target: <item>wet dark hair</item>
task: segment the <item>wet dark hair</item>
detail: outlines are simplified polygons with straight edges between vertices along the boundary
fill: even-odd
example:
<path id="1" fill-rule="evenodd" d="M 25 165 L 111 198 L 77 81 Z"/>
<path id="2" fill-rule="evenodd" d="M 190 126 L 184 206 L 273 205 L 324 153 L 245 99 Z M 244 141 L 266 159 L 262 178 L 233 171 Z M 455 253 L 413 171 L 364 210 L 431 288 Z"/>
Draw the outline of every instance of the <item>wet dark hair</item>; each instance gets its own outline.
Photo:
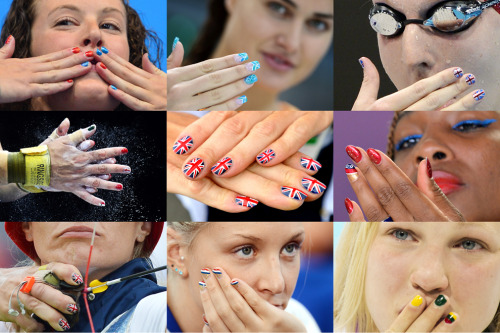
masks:
<path id="1" fill-rule="evenodd" d="M 30 49 L 32 38 L 31 31 L 35 16 L 36 0 L 13 0 L 10 8 L 3 25 L 0 36 L 0 45 L 3 45 L 10 35 L 14 35 L 16 45 L 13 58 L 26 58 L 31 57 Z M 161 57 L 163 50 L 162 42 L 154 31 L 147 30 L 144 26 L 139 15 L 129 4 L 129 0 L 122 0 L 126 10 L 127 26 L 127 37 L 129 46 L 130 56 L 129 62 L 140 68 L 142 67 L 142 55 L 148 52 L 148 47 L 156 50 L 156 58 L 151 60 L 157 67 L 161 67 Z M 0 110 L 10 110 L 14 111 L 31 110 L 31 100 L 27 100 L 22 102 L 7 104 L 0 104 Z M 115 110 L 118 111 L 130 111 L 132 110 L 121 103 Z"/>

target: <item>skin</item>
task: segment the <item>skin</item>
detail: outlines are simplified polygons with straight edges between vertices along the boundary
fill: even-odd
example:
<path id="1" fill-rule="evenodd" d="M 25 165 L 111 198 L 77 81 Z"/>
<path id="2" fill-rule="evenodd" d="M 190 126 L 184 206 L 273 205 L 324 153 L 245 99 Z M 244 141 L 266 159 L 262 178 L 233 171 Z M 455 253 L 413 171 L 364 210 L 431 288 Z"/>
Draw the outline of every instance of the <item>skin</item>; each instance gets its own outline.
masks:
<path id="1" fill-rule="evenodd" d="M 173 265 L 183 271 L 183 275 L 175 274 L 172 270 L 168 276 L 168 282 L 172 287 L 168 295 L 168 304 L 178 323 L 184 331 L 199 331 L 203 325 L 202 316 L 205 312 L 200 295 L 198 284 L 202 277 L 200 271 L 204 268 L 223 268 L 224 272 L 230 279 L 237 278 L 253 289 L 261 298 L 269 303 L 286 308 L 295 287 L 300 267 L 300 260 L 299 251 L 294 250 L 286 256 L 284 248 L 288 244 L 294 243 L 301 244 L 304 238 L 304 229 L 300 222 L 258 223 L 226 222 L 228 223 L 213 223 L 202 229 L 190 245 L 184 244 L 179 246 L 179 235 L 169 228 L 167 232 L 168 241 L 167 256 L 169 266 Z M 248 252 L 243 253 L 241 249 L 246 246 Z M 231 298 L 227 298 L 229 303 L 236 302 Z M 254 237 L 259 239 L 250 239 L 245 237 Z M 180 256 L 186 257 L 181 262 Z M 190 309 L 189 313 L 183 309 Z"/>
<path id="2" fill-rule="evenodd" d="M 368 310 L 380 332 L 396 327 L 409 327 L 420 332 L 430 332 L 436 324 L 435 318 L 431 320 L 425 314 L 433 311 L 438 319 L 452 311 L 457 314 L 458 320 L 450 325 L 443 322 L 433 331 L 482 332 L 492 321 L 500 301 L 500 225 L 493 223 L 428 223 L 424 224 L 404 223 L 381 223 L 369 252 L 366 274 L 365 295 Z M 405 322 L 404 313 L 398 315 L 404 307 L 407 314 L 410 302 L 418 294 L 425 300 L 418 311 L 422 311 L 428 303 L 427 310 L 421 315 L 416 315 Z M 439 294 L 447 297 L 447 303 L 440 308 L 432 304 Z M 407 235 L 404 240 L 397 238 L 396 235 Z"/>

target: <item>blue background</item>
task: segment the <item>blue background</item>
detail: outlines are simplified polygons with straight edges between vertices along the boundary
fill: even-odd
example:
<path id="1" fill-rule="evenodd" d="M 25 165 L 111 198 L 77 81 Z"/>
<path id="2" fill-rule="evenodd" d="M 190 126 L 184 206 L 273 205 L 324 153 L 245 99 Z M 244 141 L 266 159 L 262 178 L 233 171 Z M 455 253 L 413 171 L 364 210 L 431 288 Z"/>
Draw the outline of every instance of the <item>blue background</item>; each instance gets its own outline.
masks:
<path id="1" fill-rule="evenodd" d="M 167 48 L 166 45 L 167 25 L 166 21 L 167 5 L 166 0 L 129 0 L 130 4 L 139 14 L 143 23 L 148 30 L 152 30 L 156 32 L 163 43 L 163 53 L 160 58 L 161 60 L 161 69 L 166 72 L 166 52 Z M 2 25 L 12 2 L 12 0 L 0 0 L 0 21 Z M 151 50 L 151 55 L 154 57 L 156 53 Z"/>

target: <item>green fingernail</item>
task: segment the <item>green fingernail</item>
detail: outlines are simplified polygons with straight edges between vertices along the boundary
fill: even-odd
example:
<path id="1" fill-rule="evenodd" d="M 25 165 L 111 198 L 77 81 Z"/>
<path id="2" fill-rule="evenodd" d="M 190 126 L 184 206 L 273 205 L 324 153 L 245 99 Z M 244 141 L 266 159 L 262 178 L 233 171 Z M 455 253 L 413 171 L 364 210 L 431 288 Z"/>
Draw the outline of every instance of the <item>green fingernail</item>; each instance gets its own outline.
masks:
<path id="1" fill-rule="evenodd" d="M 90 128 L 89 126 L 87 130 L 90 131 L 94 130 L 95 129 L 95 125 L 91 125 Z"/>
<path id="2" fill-rule="evenodd" d="M 434 303 L 438 306 L 442 306 L 443 305 L 447 302 L 446 298 L 442 295 L 439 295 L 435 301 Z"/>

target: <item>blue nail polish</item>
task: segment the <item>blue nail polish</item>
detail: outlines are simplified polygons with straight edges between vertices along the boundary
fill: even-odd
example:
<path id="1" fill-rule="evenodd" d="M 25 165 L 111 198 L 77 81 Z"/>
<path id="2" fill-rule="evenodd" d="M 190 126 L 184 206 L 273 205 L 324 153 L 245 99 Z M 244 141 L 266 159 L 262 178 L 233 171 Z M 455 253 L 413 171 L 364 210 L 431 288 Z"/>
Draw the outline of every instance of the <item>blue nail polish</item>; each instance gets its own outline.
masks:
<path id="1" fill-rule="evenodd" d="M 359 58 L 359 62 L 362 68 L 364 69 L 364 63 L 361 58 L 360 60 Z"/>
<path id="2" fill-rule="evenodd" d="M 236 103 L 237 101 L 237 104 L 241 105 L 247 102 L 247 98 L 246 95 L 244 95 L 239 97 L 238 96 Z"/>
<path id="3" fill-rule="evenodd" d="M 465 79 L 466 82 L 469 86 L 475 84 L 476 80 L 475 82 L 475 76 L 472 74 L 468 74 Z"/>
<path id="4" fill-rule="evenodd" d="M 248 76 L 245 79 L 245 83 L 249 85 L 254 83 L 258 81 L 258 79 L 256 75 L 252 74 Z"/>
<path id="5" fill-rule="evenodd" d="M 117 88 L 113 85 L 109 86 L 114 90 L 117 90 Z"/>
<path id="6" fill-rule="evenodd" d="M 473 94 L 473 98 L 477 101 L 481 100 L 485 97 L 485 93 L 483 89 L 480 89 L 476 91 Z"/>
<path id="7" fill-rule="evenodd" d="M 261 67 L 259 62 L 258 61 L 255 61 L 248 63 L 246 66 L 248 70 L 253 72 L 260 68 Z"/>
<path id="8" fill-rule="evenodd" d="M 175 37 L 174 40 L 172 47 L 172 51 L 174 51 L 176 47 L 178 42 L 179 42 L 179 38 L 177 37 Z"/>
<path id="9" fill-rule="evenodd" d="M 453 73 L 456 78 L 461 78 L 463 75 L 463 70 L 459 67 L 458 67 L 454 69 Z"/>
<path id="10" fill-rule="evenodd" d="M 238 62 L 242 62 L 248 60 L 248 54 L 246 53 L 240 53 L 234 56 L 236 61 Z"/>
<path id="11" fill-rule="evenodd" d="M 89 62 L 87 61 L 81 64 L 83 67 L 88 67 L 89 66 Z"/>
<path id="12" fill-rule="evenodd" d="M 100 52 L 102 51 L 97 48 L 96 53 L 96 54 L 100 56 L 104 53 Z"/>
<path id="13" fill-rule="evenodd" d="M 107 48 L 103 47 L 101 47 L 102 52 L 106 54 L 108 54 L 109 50 Z"/>

